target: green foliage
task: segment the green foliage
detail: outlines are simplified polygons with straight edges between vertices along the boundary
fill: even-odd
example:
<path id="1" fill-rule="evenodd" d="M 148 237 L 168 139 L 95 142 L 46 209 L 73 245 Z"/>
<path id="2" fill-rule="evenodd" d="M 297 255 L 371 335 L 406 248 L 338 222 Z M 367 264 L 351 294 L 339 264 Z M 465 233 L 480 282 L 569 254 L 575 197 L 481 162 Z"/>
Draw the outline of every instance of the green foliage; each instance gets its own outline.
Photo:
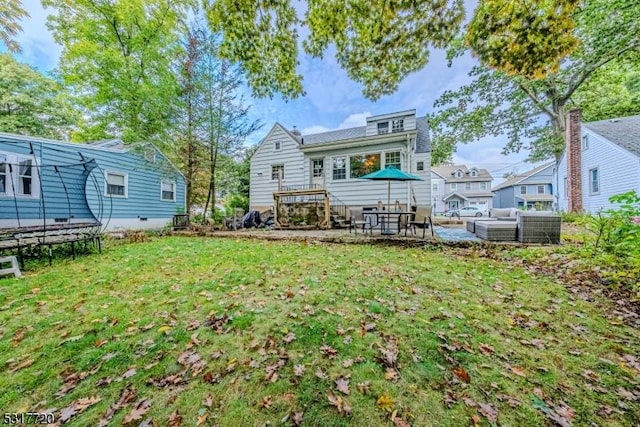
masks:
<path id="1" fill-rule="evenodd" d="M 629 0 L 586 0 L 573 18 L 576 24 L 574 34 L 579 40 L 579 46 L 562 62 L 557 72 L 548 72 L 544 78 L 530 78 L 524 75 L 509 75 L 503 71 L 491 69 L 488 62 L 474 68 L 470 73 L 473 81 L 457 90 L 444 92 L 433 105 L 438 109 L 429 120 L 433 128 L 434 144 L 446 144 L 467 143 L 488 136 L 506 136 L 505 153 L 530 150 L 530 159 L 535 160 L 558 158 L 563 151 L 566 113 L 572 107 L 577 106 L 594 113 L 591 117 L 608 118 L 608 114 L 617 114 L 635 110 L 637 106 L 614 108 L 605 106 L 616 104 L 622 99 L 632 103 L 637 89 L 635 75 L 639 69 L 640 43 L 637 36 L 640 32 L 640 3 Z M 593 85 L 604 86 L 598 97 L 588 96 L 589 90 L 580 95 L 580 88 L 589 82 L 595 72 L 602 68 L 606 69 L 610 62 L 612 69 L 620 67 L 629 78 L 617 78 L 628 87 L 629 96 L 621 95 L 617 88 L 623 83 L 606 83 L 608 72 L 604 71 L 602 76 L 596 76 Z M 461 43 L 458 39 L 449 53 L 450 60 L 465 53 Z M 537 2 L 543 16 L 549 2 Z M 591 106 L 587 104 L 603 104 L 605 107 Z"/>
<path id="2" fill-rule="evenodd" d="M 9 132 L 63 140 L 79 121 L 79 113 L 72 106 L 61 84 L 55 80 L 45 77 L 41 73 L 29 66 L 18 62 L 10 54 L 0 54 L 0 131 Z"/>
<path id="3" fill-rule="evenodd" d="M 60 62 L 60 73 L 89 118 L 88 124 L 75 138 L 80 139 L 119 136 L 126 142 L 137 141 L 157 141 L 166 131 L 177 94 L 177 82 L 171 68 L 181 46 L 177 45 L 179 22 L 185 18 L 188 3 L 168 0 L 84 0 L 70 2 L 65 0 L 43 0 L 43 5 L 54 9 L 55 13 L 48 15 L 48 25 L 53 33 L 55 40 L 63 46 Z"/>
<path id="4" fill-rule="evenodd" d="M 226 204 L 227 215 L 233 215 L 234 208 L 242 208 L 246 213 L 249 209 L 249 200 L 247 196 L 241 195 L 232 195 Z"/>
<path id="5" fill-rule="evenodd" d="M 20 20 L 29 17 L 28 13 L 23 7 L 20 0 L 3 0 L 0 4 L 0 40 L 10 52 L 17 53 L 21 52 L 21 48 L 14 38 L 18 34 L 22 31 L 22 27 L 19 23 Z"/>
<path id="6" fill-rule="evenodd" d="M 297 24 L 307 25 L 309 36 L 303 43 L 305 51 L 315 57 L 322 57 L 331 46 L 335 46 L 337 61 L 353 80 L 363 84 L 365 96 L 374 100 L 397 89 L 399 83 L 407 74 L 422 69 L 427 63 L 430 48 L 445 48 L 457 30 L 463 18 L 463 1 L 456 0 L 309 0 L 304 21 L 300 21 L 290 0 L 273 1 L 261 0 L 219 0 L 210 2 L 208 17 L 213 30 L 225 34 L 220 53 L 226 58 L 240 63 L 256 96 L 271 96 L 278 91 L 285 99 L 294 98 L 303 94 L 302 77 L 296 73 L 297 57 Z"/>
<path id="7" fill-rule="evenodd" d="M 561 212 L 560 214 L 563 223 L 572 224 L 581 222 L 584 215 L 584 214 L 577 212 Z"/>
<path id="8" fill-rule="evenodd" d="M 493 68 L 504 71 L 508 75 L 518 75 L 537 79 L 558 71 L 560 62 L 565 56 L 576 48 L 578 41 L 574 32 L 575 24 L 573 15 L 579 3 L 577 0 L 484 0 L 479 3 L 472 20 L 467 28 L 466 41 L 475 55 L 484 63 Z"/>

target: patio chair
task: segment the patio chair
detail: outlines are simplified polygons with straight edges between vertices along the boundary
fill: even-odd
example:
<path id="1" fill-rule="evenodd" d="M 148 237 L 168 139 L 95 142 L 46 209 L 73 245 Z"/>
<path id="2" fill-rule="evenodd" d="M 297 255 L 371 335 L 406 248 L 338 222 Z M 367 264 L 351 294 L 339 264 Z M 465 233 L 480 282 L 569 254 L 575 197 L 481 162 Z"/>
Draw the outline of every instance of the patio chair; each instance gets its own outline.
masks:
<path id="1" fill-rule="evenodd" d="M 364 215 L 362 207 L 357 208 L 349 208 L 350 214 L 349 233 L 353 229 L 356 235 L 358 227 L 362 227 L 363 234 L 368 229 L 371 235 L 373 233 L 371 224 L 370 217 Z"/>
<path id="2" fill-rule="evenodd" d="M 412 220 L 408 221 L 405 230 L 405 235 L 406 237 L 408 228 L 411 228 L 414 236 L 416 235 L 416 226 L 421 226 L 423 230 L 422 237 L 424 240 L 425 236 L 426 228 L 430 228 L 432 236 L 434 236 L 434 233 L 432 219 L 432 209 L 431 205 L 426 207 L 418 207 Z"/>

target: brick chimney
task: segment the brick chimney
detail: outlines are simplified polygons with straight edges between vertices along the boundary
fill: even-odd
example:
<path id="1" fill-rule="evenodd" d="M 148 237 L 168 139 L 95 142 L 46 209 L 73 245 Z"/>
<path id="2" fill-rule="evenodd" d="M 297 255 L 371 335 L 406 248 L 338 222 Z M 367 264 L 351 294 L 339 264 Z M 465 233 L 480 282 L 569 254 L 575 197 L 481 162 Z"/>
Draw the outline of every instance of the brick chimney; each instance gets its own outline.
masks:
<path id="1" fill-rule="evenodd" d="M 582 187 L 581 164 L 581 109 L 574 109 L 569 112 L 566 127 L 566 142 L 567 164 L 567 180 L 568 202 L 568 208 L 569 212 L 580 212 L 583 210 L 582 201 Z"/>

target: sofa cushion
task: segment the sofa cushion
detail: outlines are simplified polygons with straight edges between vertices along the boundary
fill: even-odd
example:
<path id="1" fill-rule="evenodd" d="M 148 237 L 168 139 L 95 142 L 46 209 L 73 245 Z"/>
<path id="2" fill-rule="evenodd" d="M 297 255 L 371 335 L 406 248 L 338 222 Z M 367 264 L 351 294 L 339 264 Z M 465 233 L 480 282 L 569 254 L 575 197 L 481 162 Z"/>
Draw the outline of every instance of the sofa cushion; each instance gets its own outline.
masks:
<path id="1" fill-rule="evenodd" d="M 518 210 L 514 208 L 493 208 L 490 210 L 490 214 L 489 216 L 493 218 L 504 218 L 506 217 L 515 218 Z"/>

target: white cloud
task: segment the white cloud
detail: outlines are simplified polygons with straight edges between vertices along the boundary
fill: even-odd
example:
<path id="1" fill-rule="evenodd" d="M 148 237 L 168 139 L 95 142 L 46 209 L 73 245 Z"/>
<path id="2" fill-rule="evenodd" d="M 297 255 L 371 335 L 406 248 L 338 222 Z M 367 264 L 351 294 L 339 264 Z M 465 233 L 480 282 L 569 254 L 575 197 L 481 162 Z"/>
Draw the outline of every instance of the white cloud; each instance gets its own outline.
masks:
<path id="1" fill-rule="evenodd" d="M 366 124 L 366 118 L 373 115 L 369 112 L 364 112 L 360 113 L 355 113 L 350 115 L 339 124 L 338 129 L 345 129 L 354 127 L 365 126 Z"/>
<path id="2" fill-rule="evenodd" d="M 39 0 L 23 0 L 23 6 L 30 16 L 22 21 L 23 32 L 18 35 L 17 39 L 21 46 L 23 52 L 17 57 L 20 61 L 25 62 L 35 67 L 44 72 L 50 71 L 57 66 L 58 60 L 63 48 L 55 42 L 52 35 L 46 26 L 46 19 L 49 12 L 42 7 Z"/>
<path id="3" fill-rule="evenodd" d="M 301 130 L 302 135 L 306 135 L 320 133 L 326 132 L 332 130 L 322 125 L 312 125 L 314 126 L 307 127 Z"/>

